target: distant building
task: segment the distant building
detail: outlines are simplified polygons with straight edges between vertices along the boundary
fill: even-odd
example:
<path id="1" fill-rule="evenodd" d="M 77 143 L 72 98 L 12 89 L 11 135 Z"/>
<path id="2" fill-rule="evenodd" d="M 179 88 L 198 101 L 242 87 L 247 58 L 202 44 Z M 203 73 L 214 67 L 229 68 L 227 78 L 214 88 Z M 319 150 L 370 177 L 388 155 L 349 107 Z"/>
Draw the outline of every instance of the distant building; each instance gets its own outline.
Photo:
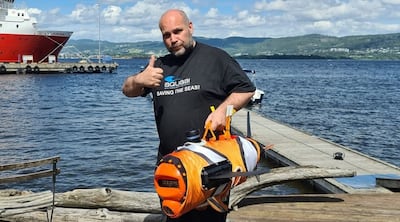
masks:
<path id="1" fill-rule="evenodd" d="M 343 52 L 348 53 L 351 51 L 347 48 L 330 48 L 330 50 L 328 51 L 333 52 Z"/>

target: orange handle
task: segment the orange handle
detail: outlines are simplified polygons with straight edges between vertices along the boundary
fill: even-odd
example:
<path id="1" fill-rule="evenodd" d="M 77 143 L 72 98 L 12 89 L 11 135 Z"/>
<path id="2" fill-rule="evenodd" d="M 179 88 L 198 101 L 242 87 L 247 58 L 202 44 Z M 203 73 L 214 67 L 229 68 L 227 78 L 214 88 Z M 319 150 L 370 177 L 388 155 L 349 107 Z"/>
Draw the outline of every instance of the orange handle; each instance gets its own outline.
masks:
<path id="1" fill-rule="evenodd" d="M 207 139 L 207 135 L 209 131 L 212 136 L 212 137 L 208 139 L 209 140 L 215 140 L 217 139 L 215 133 L 214 133 L 212 129 L 211 131 L 211 121 L 209 121 L 208 123 L 207 121 L 204 132 L 202 139 L 205 140 L 207 140 Z"/>

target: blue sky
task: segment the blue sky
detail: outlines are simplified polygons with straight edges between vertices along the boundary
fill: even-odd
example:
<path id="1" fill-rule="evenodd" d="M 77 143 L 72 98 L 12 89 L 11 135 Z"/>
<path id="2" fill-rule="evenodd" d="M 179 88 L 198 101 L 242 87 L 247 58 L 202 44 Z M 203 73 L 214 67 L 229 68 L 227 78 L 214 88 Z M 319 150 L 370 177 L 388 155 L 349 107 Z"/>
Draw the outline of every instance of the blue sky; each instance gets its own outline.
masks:
<path id="1" fill-rule="evenodd" d="M 28 8 L 31 16 L 37 18 L 39 29 L 73 31 L 72 39 L 99 39 L 99 33 L 98 25 L 100 20 L 100 39 L 116 42 L 132 42 L 148 40 L 154 40 L 161 41 L 161 36 L 158 29 L 158 18 L 167 8 L 179 8 L 185 10 L 194 24 L 195 36 L 218 38 L 224 38 L 232 36 L 255 37 L 284 37 L 311 34 L 320 34 L 336 36 L 396 33 L 400 33 L 400 0 L 309 0 L 305 1 L 295 0 L 191 0 L 184 1 L 162 0 L 53 0 L 16 0 L 15 6 L 21 8 Z"/>

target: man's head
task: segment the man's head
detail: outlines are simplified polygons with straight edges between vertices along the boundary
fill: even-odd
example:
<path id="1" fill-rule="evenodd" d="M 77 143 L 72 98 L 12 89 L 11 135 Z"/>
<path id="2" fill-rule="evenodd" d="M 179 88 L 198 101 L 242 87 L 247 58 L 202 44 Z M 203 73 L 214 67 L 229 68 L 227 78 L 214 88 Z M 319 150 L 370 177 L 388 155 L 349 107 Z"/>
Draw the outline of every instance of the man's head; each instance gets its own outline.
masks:
<path id="1" fill-rule="evenodd" d="M 189 51 L 194 47 L 194 41 L 192 36 L 193 32 L 193 26 L 192 22 L 188 19 L 187 15 L 181 10 L 176 9 L 172 9 L 165 12 L 161 17 L 159 23 L 159 27 L 162 34 L 164 44 L 168 50 L 170 52 L 176 56 L 180 56 L 183 55 Z"/>

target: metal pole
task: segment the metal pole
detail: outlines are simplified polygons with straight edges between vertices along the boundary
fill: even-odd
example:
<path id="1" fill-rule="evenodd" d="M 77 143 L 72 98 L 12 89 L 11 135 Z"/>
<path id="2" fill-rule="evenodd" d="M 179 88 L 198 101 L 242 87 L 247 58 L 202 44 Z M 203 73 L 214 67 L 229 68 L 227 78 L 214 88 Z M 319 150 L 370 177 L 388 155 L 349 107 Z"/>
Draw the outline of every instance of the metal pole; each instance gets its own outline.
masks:
<path id="1" fill-rule="evenodd" d="M 101 26 L 100 22 L 101 16 L 100 9 L 100 5 L 99 3 L 97 4 L 98 10 L 98 63 L 101 63 L 101 42 L 100 44 L 101 39 L 100 24 Z"/>

